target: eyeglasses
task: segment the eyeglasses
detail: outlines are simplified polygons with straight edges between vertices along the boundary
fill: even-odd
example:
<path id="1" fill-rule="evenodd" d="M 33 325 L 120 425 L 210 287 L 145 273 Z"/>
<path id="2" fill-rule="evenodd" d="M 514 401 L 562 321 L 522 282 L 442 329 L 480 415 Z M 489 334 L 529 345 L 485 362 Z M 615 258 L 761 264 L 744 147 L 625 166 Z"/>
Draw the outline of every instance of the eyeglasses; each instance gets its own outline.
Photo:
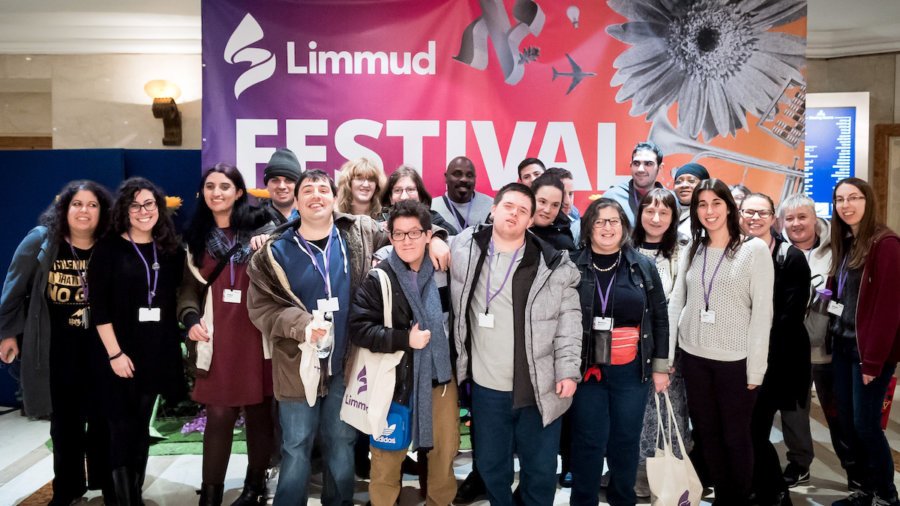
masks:
<path id="1" fill-rule="evenodd" d="M 853 194 L 845 198 L 841 197 L 835 197 L 834 202 L 835 206 L 843 205 L 845 202 L 848 203 L 854 204 L 857 202 L 865 200 L 865 196 L 858 194 Z"/>
<path id="2" fill-rule="evenodd" d="M 607 226 L 607 225 L 613 228 L 619 227 L 622 223 L 620 219 L 598 219 L 593 222 L 593 228 L 603 228 Z"/>
<path id="3" fill-rule="evenodd" d="M 142 209 L 149 213 L 156 210 L 158 206 L 156 200 L 149 200 L 144 203 L 140 204 L 136 202 L 131 203 L 128 207 L 129 213 L 134 214 L 138 214 Z"/>
<path id="4" fill-rule="evenodd" d="M 770 210 L 761 210 L 743 209 L 739 212 L 744 218 L 748 219 L 752 219 L 756 215 L 762 219 L 766 219 L 774 215 L 774 212 Z"/>
<path id="5" fill-rule="evenodd" d="M 636 168 L 640 167 L 642 165 L 646 167 L 653 167 L 657 165 L 657 162 L 654 160 L 647 160 L 643 161 L 639 160 L 632 160 L 631 165 L 631 167 Z"/>
<path id="6" fill-rule="evenodd" d="M 401 196 L 404 192 L 410 195 L 417 195 L 418 191 L 416 187 L 409 187 L 405 188 L 395 187 L 392 191 L 392 195 L 397 196 Z"/>
<path id="7" fill-rule="evenodd" d="M 399 231 L 395 231 L 391 233 L 391 238 L 396 242 L 403 241 L 407 237 L 412 240 L 416 240 L 422 237 L 425 231 L 421 229 L 417 229 L 406 232 Z"/>

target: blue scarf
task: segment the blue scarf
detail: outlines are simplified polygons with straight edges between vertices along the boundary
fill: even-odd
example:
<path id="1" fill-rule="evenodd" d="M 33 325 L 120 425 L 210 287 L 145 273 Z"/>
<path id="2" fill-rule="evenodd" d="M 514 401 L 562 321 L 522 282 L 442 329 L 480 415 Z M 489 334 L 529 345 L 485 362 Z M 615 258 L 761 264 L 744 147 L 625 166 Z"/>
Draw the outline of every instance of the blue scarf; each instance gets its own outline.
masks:
<path id="1" fill-rule="evenodd" d="M 435 380 L 440 384 L 450 381 L 452 374 L 450 360 L 449 342 L 443 326 L 444 320 L 439 292 L 434 279 L 434 267 L 426 255 L 418 272 L 411 271 L 407 264 L 400 259 L 396 251 L 392 251 L 387 261 L 396 275 L 403 293 L 421 330 L 430 330 L 431 337 L 427 345 L 421 350 L 413 350 L 413 390 L 411 398 L 413 405 L 412 428 L 413 439 L 412 444 L 413 448 L 433 448 L 432 403 L 432 387 Z"/>

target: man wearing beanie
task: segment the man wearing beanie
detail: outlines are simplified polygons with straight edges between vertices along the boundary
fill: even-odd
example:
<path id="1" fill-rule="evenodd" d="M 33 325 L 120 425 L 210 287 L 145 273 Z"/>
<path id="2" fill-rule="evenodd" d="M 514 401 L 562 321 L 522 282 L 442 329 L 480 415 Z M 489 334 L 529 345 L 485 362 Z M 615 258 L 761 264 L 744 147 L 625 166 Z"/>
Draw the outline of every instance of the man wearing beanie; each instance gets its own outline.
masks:
<path id="1" fill-rule="evenodd" d="M 691 238 L 689 207 L 694 190 L 702 181 L 710 178 L 708 171 L 705 167 L 697 163 L 688 163 L 677 169 L 674 174 L 674 192 L 680 204 L 679 223 L 678 229 L 679 237 Z"/>
<path id="2" fill-rule="evenodd" d="M 281 224 L 299 216 L 294 208 L 294 192 L 295 186 L 300 177 L 302 169 L 296 156 L 289 148 L 279 148 L 273 154 L 264 171 L 264 180 L 271 199 L 263 206 L 276 224 Z"/>

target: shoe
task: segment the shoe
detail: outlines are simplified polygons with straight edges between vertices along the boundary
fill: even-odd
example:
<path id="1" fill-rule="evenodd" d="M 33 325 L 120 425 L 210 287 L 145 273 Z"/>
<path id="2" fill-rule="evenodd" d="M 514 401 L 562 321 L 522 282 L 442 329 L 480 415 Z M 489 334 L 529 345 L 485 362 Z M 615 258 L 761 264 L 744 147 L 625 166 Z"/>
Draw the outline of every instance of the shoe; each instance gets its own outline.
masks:
<path id="1" fill-rule="evenodd" d="M 456 496 L 452 502 L 457 505 L 469 504 L 486 496 L 486 487 L 479 473 L 472 471 L 466 478 L 463 483 L 459 487 Z"/>
<path id="2" fill-rule="evenodd" d="M 572 488 L 572 482 L 573 478 L 571 472 L 560 473 L 558 480 L 559 486 L 563 488 Z"/>
<path id="3" fill-rule="evenodd" d="M 789 463 L 784 471 L 783 476 L 784 481 L 790 489 L 800 485 L 809 483 L 810 479 L 809 470 L 801 467 L 793 463 Z"/>
<path id="4" fill-rule="evenodd" d="M 77 503 L 83 498 L 83 494 L 76 497 L 57 497 L 55 494 L 52 499 L 49 501 L 48 506 L 70 506 Z"/>
<path id="5" fill-rule="evenodd" d="M 851 493 L 847 498 L 836 501 L 832 503 L 832 506 L 871 506 L 873 503 L 873 496 L 865 491 L 858 490 Z"/>
<path id="6" fill-rule="evenodd" d="M 224 488 L 223 484 L 218 484 L 212 485 L 203 483 L 199 492 L 199 506 L 219 506 L 222 504 Z"/>
<path id="7" fill-rule="evenodd" d="M 872 499 L 872 506 L 896 506 L 900 505 L 900 499 L 899 501 L 896 492 L 889 496 L 885 496 L 888 498 L 883 499 L 876 493 Z"/>
<path id="8" fill-rule="evenodd" d="M 246 474 L 244 486 L 241 494 L 230 506 L 265 506 L 267 502 L 266 477 L 266 470 L 257 470 L 248 468 Z"/>
<path id="9" fill-rule="evenodd" d="M 646 468 L 646 464 L 641 464 L 638 468 L 634 489 L 637 498 L 649 498 L 651 495 Z"/>
<path id="10" fill-rule="evenodd" d="M 862 482 L 858 479 L 853 477 L 848 477 L 848 483 L 847 487 L 849 492 L 861 491 L 863 488 Z"/>
<path id="11" fill-rule="evenodd" d="M 600 480 L 600 484 L 601 488 L 608 488 L 610 479 L 609 473 L 608 471 L 603 473 Z"/>

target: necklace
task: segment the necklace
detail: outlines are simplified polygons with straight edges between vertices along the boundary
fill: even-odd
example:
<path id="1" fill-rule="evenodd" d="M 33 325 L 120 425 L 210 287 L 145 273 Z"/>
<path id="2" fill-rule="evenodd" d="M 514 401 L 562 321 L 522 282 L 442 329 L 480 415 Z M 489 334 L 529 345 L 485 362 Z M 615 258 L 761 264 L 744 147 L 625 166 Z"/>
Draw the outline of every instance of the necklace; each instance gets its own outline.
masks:
<path id="1" fill-rule="evenodd" d="M 597 264 L 592 261 L 592 264 L 595 270 L 599 272 L 609 272 L 617 267 L 621 258 L 621 250 L 619 250 L 619 253 L 614 263 L 608 267 L 604 268 L 599 267 Z"/>

